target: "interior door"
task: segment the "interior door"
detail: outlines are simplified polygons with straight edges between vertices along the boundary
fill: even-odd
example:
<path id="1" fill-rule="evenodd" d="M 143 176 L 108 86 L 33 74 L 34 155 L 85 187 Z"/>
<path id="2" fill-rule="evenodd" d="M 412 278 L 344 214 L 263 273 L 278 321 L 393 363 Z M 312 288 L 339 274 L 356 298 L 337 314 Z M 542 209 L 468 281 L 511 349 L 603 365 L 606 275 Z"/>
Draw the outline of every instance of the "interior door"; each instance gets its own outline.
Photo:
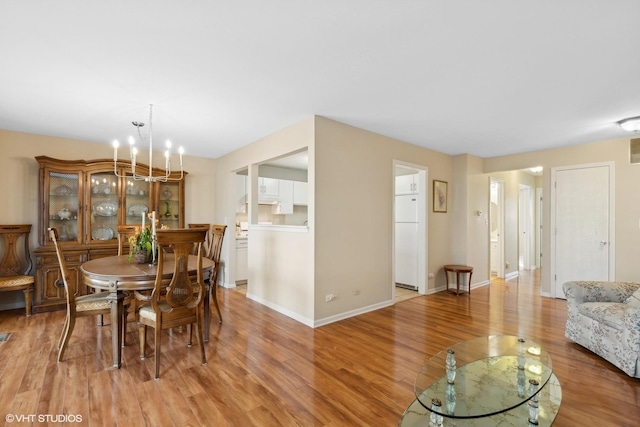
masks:
<path id="1" fill-rule="evenodd" d="M 534 233 L 533 192 L 531 187 L 521 184 L 519 195 L 519 209 L 518 213 L 519 219 L 519 270 L 531 270 L 535 263 L 533 259 L 534 249 Z"/>
<path id="2" fill-rule="evenodd" d="M 555 293 L 556 297 L 565 298 L 561 286 L 568 280 L 614 280 L 613 239 L 614 216 L 613 211 L 613 164 L 607 163 L 566 168 L 557 168 L 552 171 L 552 228 L 552 248 L 554 253 L 552 257 L 552 267 Z"/>

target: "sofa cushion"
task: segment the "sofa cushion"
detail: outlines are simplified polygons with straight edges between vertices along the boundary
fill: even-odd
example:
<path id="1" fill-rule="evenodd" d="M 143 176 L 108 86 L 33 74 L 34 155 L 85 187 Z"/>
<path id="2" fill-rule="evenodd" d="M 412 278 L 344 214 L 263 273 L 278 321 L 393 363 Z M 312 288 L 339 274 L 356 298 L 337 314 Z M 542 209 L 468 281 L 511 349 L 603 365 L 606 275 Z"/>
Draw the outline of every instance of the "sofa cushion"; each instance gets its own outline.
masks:
<path id="1" fill-rule="evenodd" d="M 578 306 L 578 311 L 582 314 L 590 318 L 607 325 L 617 330 L 623 331 L 624 317 L 624 313 L 626 304 L 622 303 L 592 302 L 583 303 Z"/>
<path id="2" fill-rule="evenodd" d="M 640 288 L 638 288 L 635 292 L 626 299 L 625 303 L 629 305 L 636 306 L 640 306 Z"/>

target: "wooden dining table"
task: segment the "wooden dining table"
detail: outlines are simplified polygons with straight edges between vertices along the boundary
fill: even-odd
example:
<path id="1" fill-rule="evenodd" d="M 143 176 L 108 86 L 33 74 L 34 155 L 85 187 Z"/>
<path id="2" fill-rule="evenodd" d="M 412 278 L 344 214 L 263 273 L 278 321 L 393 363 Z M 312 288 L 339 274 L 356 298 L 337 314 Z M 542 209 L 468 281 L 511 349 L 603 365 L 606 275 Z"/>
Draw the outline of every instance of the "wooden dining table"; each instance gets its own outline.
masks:
<path id="1" fill-rule="evenodd" d="M 122 330 L 120 322 L 122 318 L 123 303 L 125 292 L 146 291 L 154 289 L 158 270 L 157 265 L 136 263 L 134 259 L 130 262 L 127 255 L 98 258 L 88 261 L 81 265 L 82 280 L 85 285 L 98 290 L 109 292 L 110 308 L 110 316 L 112 332 L 113 360 L 113 367 L 117 369 L 121 368 L 121 354 Z M 162 274 L 164 285 L 168 285 L 172 277 L 174 268 L 174 256 L 170 253 L 165 254 Z M 215 263 L 207 258 L 202 258 L 203 281 L 208 281 Z M 197 256 L 190 254 L 188 262 L 189 275 L 196 278 Z M 203 297 L 207 296 L 206 291 Z"/>

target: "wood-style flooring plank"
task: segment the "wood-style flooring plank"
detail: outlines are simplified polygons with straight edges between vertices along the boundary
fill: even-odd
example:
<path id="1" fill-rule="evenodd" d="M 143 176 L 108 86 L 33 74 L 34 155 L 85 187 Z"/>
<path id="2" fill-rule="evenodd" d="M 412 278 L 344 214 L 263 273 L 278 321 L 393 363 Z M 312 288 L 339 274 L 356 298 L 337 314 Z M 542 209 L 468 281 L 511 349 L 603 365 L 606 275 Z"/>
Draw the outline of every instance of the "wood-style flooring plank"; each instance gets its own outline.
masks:
<path id="1" fill-rule="evenodd" d="M 537 275 L 524 271 L 518 279 L 492 281 L 491 285 L 473 289 L 471 295 L 457 296 L 444 292 L 407 299 L 392 306 L 313 329 L 246 298 L 238 290 L 217 289 L 224 323 L 212 315 L 210 341 L 206 345 L 207 365 L 201 366 L 198 345 L 186 348 L 186 330 L 164 331 L 162 337 L 160 380 L 154 380 L 154 338 L 151 329 L 147 334 L 147 359 L 139 360 L 138 329 L 132 315 L 127 326 L 127 346 L 122 350 L 122 369 L 112 369 L 111 326 L 97 326 L 94 318 L 79 318 L 63 362 L 58 365 L 56 346 L 64 318 L 64 312 L 38 313 L 27 319 L 23 310 L 0 312 L 0 332 L 12 332 L 11 338 L 0 347 L 0 420 L 8 411 L 81 415 L 84 422 L 60 425 L 119 426 L 289 426 L 293 427 L 394 426 L 414 398 L 413 386 L 418 370 L 429 357 L 455 343 L 480 336 L 504 334 L 524 336 L 542 344 L 551 355 L 554 370 L 562 386 L 562 404 L 554 426 L 597 425 L 601 427 L 635 427 L 640 416 L 640 380 L 631 378 L 609 363 L 565 338 L 566 301 L 540 297 Z"/>

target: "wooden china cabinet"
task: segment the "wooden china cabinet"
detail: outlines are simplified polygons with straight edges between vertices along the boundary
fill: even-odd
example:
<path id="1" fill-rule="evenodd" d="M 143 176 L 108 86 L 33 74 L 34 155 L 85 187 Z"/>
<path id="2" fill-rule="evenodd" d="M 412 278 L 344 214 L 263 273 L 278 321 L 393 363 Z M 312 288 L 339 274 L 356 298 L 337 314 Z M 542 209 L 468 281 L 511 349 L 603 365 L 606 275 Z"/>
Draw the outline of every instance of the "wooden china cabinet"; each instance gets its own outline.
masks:
<path id="1" fill-rule="evenodd" d="M 39 171 L 39 214 L 38 229 L 39 247 L 34 251 L 36 262 L 34 313 L 62 309 L 66 304 L 63 287 L 58 285 L 61 276 L 54 246 L 49 240 L 47 230 L 50 226 L 57 228 L 71 277 L 77 284 L 79 293 L 84 295 L 89 291 L 81 283 L 80 265 L 88 260 L 117 254 L 117 226 L 122 224 L 139 225 L 142 221 L 142 215 L 154 211 L 161 224 L 173 229 L 184 228 L 184 180 L 168 182 L 151 182 L 133 179 L 129 162 L 119 160 L 118 172 L 116 176 L 112 159 L 86 160 L 60 160 L 38 155 Z M 136 174 L 148 174 L 148 166 L 136 163 Z M 180 173 L 173 173 L 172 177 L 178 177 Z M 153 169 L 158 174 L 165 172 Z"/>

